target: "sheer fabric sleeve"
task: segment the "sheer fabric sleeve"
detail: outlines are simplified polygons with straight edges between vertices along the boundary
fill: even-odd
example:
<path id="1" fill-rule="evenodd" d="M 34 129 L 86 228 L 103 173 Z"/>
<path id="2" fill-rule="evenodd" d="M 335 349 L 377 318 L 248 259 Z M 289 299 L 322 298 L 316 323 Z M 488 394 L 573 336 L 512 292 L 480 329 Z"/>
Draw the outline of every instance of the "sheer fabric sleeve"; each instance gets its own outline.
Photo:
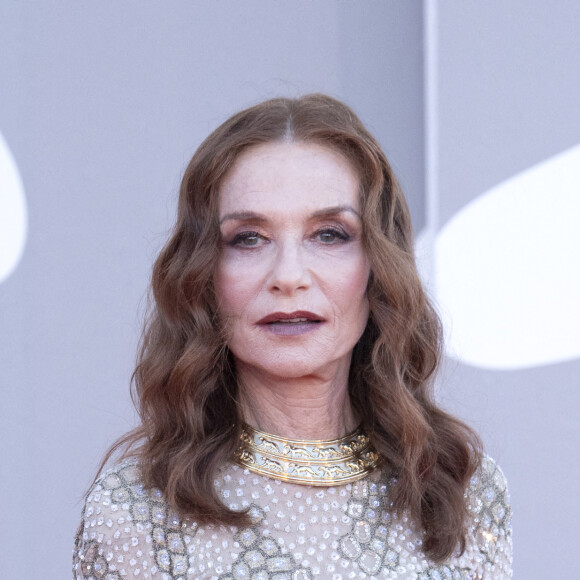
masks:
<path id="1" fill-rule="evenodd" d="M 180 560 L 178 552 L 170 554 L 165 548 L 167 528 L 172 518 L 159 490 L 146 491 L 140 481 L 138 467 L 133 464 L 126 464 L 104 474 L 94 485 L 87 497 L 75 543 L 73 555 L 73 580 L 119 580 L 127 578 L 140 578 L 144 580 L 155 578 L 169 580 L 178 577 L 186 568 L 185 557 Z"/>
<path id="2" fill-rule="evenodd" d="M 490 457 L 484 456 L 481 467 L 472 479 L 469 487 L 466 493 L 471 517 L 467 537 L 468 546 L 473 546 L 474 562 L 478 580 L 507 580 L 512 578 L 512 532 L 510 499 L 506 479 L 502 471 Z"/>

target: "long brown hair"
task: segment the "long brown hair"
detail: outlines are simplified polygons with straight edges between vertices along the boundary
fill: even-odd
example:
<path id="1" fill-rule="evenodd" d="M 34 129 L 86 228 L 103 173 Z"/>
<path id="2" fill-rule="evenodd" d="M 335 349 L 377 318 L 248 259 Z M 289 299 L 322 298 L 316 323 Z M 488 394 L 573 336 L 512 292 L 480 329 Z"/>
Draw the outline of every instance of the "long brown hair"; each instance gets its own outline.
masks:
<path id="1" fill-rule="evenodd" d="M 214 294 L 213 279 L 220 246 L 217 205 L 220 183 L 241 152 L 254 145 L 283 140 L 314 142 L 341 152 L 357 168 L 361 183 L 361 201 L 364 245 L 371 267 L 368 294 L 371 313 L 364 333 L 353 352 L 349 386 L 351 400 L 383 462 L 396 474 L 397 483 L 390 492 L 394 510 L 408 510 L 425 531 L 424 547 L 428 556 L 437 562 L 447 558 L 457 546 L 464 547 L 466 512 L 464 491 L 480 460 L 480 442 L 473 430 L 435 406 L 430 385 L 441 354 L 441 324 L 423 289 L 415 265 L 410 217 L 405 200 L 383 151 L 350 108 L 327 95 L 313 94 L 296 99 L 276 98 L 239 112 L 220 126 L 201 144 L 187 167 L 180 189 L 177 222 L 170 238 L 155 263 L 152 278 L 153 307 L 145 327 L 133 382 L 133 395 L 142 423 L 118 441 L 108 453 L 103 463 L 117 450 L 124 449 L 124 456 L 138 456 L 146 485 L 161 489 L 174 510 L 201 523 L 249 524 L 246 513 L 232 511 L 220 501 L 213 484 L 216 470 L 231 458 L 237 446 L 241 417 L 238 409 L 235 367 L 226 344 Z"/>

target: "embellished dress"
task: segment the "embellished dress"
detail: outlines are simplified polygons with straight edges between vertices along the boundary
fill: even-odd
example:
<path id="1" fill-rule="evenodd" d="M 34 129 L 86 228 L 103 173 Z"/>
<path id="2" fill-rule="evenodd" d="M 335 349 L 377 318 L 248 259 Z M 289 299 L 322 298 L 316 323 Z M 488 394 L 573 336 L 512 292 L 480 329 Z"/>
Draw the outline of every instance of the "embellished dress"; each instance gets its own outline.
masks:
<path id="1" fill-rule="evenodd" d="M 429 561 L 423 550 L 423 532 L 406 514 L 394 514 L 389 508 L 389 491 L 395 479 L 378 468 L 350 483 L 305 485 L 265 475 L 234 463 L 223 466 L 215 479 L 215 486 L 224 503 L 234 510 L 248 509 L 253 523 L 246 528 L 211 525 L 199 526 L 196 522 L 182 519 L 172 511 L 159 490 L 144 488 L 137 462 L 125 462 L 103 473 L 88 494 L 76 540 L 73 561 L 73 580 L 235 580 L 342 580 L 358 578 L 386 578 L 402 580 L 452 580 L 469 579 L 504 580 L 512 577 L 512 546 L 509 497 L 504 475 L 491 458 L 485 457 L 465 493 L 470 516 L 467 526 L 466 550 L 462 554 L 456 553 L 442 564 Z"/>

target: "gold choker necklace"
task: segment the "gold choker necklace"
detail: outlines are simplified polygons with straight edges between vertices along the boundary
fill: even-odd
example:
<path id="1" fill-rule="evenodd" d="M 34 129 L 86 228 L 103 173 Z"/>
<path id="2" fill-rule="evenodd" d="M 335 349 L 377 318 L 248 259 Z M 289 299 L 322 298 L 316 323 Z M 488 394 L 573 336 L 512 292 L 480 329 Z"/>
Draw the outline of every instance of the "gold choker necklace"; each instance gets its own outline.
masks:
<path id="1" fill-rule="evenodd" d="M 317 486 L 335 486 L 353 482 L 363 477 L 375 468 L 378 462 L 378 456 L 368 438 L 360 428 L 345 437 L 333 440 L 292 440 L 262 432 L 244 424 L 240 438 L 240 446 L 235 457 L 237 463 L 253 472 L 284 481 L 299 484 Z"/>

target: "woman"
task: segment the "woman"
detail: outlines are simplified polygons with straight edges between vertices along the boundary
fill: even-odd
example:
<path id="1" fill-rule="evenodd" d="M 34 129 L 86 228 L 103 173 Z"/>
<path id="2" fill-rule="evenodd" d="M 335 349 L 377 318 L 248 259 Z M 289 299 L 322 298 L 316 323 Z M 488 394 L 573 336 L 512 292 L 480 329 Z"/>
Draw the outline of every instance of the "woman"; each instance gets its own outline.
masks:
<path id="1" fill-rule="evenodd" d="M 77 538 L 74 560 L 74 578 L 254 579 L 363 578 L 511 578 L 510 511 L 504 477 L 493 461 L 481 454 L 479 440 L 470 429 L 435 406 L 429 387 L 440 356 L 440 324 L 421 286 L 414 263 L 411 224 L 405 200 L 380 146 L 346 105 L 322 94 L 294 99 L 274 99 L 236 114 L 207 138 L 192 158 L 182 182 L 176 228 L 154 266 L 152 285 L 155 307 L 146 328 L 134 380 L 141 424 L 117 443 L 104 460 L 123 448 L 123 461 L 101 474 L 89 492 Z"/>

